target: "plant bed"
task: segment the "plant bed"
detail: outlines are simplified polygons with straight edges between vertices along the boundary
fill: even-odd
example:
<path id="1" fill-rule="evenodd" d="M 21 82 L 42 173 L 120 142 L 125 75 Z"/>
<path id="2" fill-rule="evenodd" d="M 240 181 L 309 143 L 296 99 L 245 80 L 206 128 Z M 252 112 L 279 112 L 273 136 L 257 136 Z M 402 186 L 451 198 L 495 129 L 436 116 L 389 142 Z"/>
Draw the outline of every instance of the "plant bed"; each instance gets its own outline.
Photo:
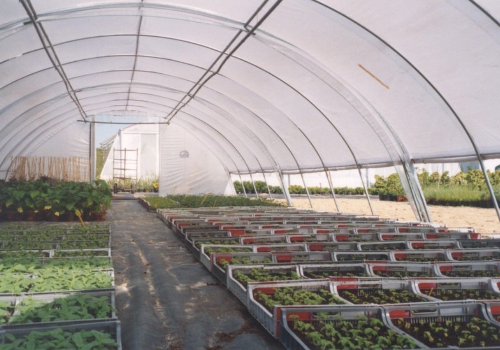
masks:
<path id="1" fill-rule="evenodd" d="M 392 260 L 396 261 L 421 262 L 451 261 L 446 250 L 425 250 L 413 251 L 409 250 L 402 252 L 391 252 Z"/>
<path id="2" fill-rule="evenodd" d="M 500 239 L 478 239 L 476 240 L 460 240 L 460 246 L 465 249 L 476 248 L 500 248 Z"/>
<path id="3" fill-rule="evenodd" d="M 438 304 L 423 306 L 410 306 L 400 309 L 397 307 L 388 307 L 389 320 L 394 326 L 408 334 L 417 340 L 422 345 L 432 348 L 444 348 L 450 346 L 454 346 L 462 348 L 473 348 L 497 349 L 500 345 L 500 324 L 495 324 L 490 321 L 485 311 L 484 305 L 479 303 L 471 303 L 457 304 L 450 303 L 446 304 Z"/>
<path id="4" fill-rule="evenodd" d="M 194 240 L 197 239 L 220 239 L 224 238 L 231 237 L 230 232 L 217 230 L 218 231 L 207 231 L 199 232 L 185 233 L 187 234 L 182 236 L 182 240 L 186 243 L 192 245 Z"/>
<path id="5" fill-rule="evenodd" d="M 324 243 L 333 241 L 332 235 L 328 234 L 310 234 L 306 235 L 302 234 L 287 234 L 286 238 L 289 243 L 308 243 L 319 242 Z"/>
<path id="6" fill-rule="evenodd" d="M 54 253 L 54 257 L 59 257 L 63 258 L 64 257 L 110 257 L 111 253 L 109 248 L 101 248 L 97 249 L 84 249 L 62 250 L 56 250 Z"/>
<path id="7" fill-rule="evenodd" d="M 287 243 L 287 235 L 270 235 L 268 236 L 241 236 L 240 239 L 242 244 L 276 244 Z M 234 240 L 237 237 L 233 237 Z M 295 243 L 300 243 L 298 242 L 292 242 Z"/>
<path id="8" fill-rule="evenodd" d="M 333 252 L 333 260 L 339 262 L 353 262 L 376 261 L 387 261 L 391 260 L 390 252 L 379 252 L 371 251 L 373 252 L 368 251 L 363 253 L 358 251 L 343 251 L 341 252 Z"/>
<path id="9" fill-rule="evenodd" d="M 350 233 L 346 234 L 338 233 L 334 233 L 336 234 L 332 234 L 333 240 L 336 242 L 374 242 L 379 241 L 379 238 L 377 233 L 370 233 L 360 234 Z"/>
<path id="10" fill-rule="evenodd" d="M 280 341 L 289 349 L 308 349 L 313 350 L 336 349 L 413 349 L 417 348 L 415 341 L 409 336 L 397 332 L 385 322 L 384 311 L 381 307 L 339 306 L 332 306 L 321 308 L 291 308 L 282 310 L 282 318 L 280 334 Z"/>
<path id="11" fill-rule="evenodd" d="M 451 259 L 449 260 L 460 261 L 476 261 L 483 260 L 481 261 L 492 260 L 500 260 L 500 250 L 495 248 L 491 249 L 483 248 L 485 249 L 465 249 L 449 250 L 448 253 Z"/>
<path id="12" fill-rule="evenodd" d="M 94 350 L 121 350 L 120 329 L 120 325 L 119 321 L 108 321 L 106 322 L 97 322 L 93 323 L 45 327 L 43 326 L 26 329 L 15 329 L 9 330 L 0 335 L 0 349 L 5 350 L 36 349 L 84 349 L 87 347 Z"/>
<path id="13" fill-rule="evenodd" d="M 102 269 L 111 269 L 112 265 L 109 257 L 99 257 L 91 259 L 87 258 L 68 258 L 64 259 L 50 258 L 40 258 L 29 256 L 26 257 L 14 258 L 7 258 L 0 260 L 0 273 L 35 273 L 39 270 L 56 267 L 62 268 L 91 270 Z"/>
<path id="14" fill-rule="evenodd" d="M 249 282 L 265 282 L 278 281 L 299 280 L 303 278 L 299 275 L 298 267 L 296 265 L 274 266 L 257 265 L 241 266 L 227 266 L 227 288 L 231 291 L 247 306 L 247 286 Z"/>
<path id="15" fill-rule="evenodd" d="M 475 300 L 500 300 L 500 291 L 498 287 L 499 279 L 479 278 L 481 279 L 467 278 L 462 278 L 460 279 L 448 279 L 445 281 L 440 280 L 435 282 L 431 281 L 413 281 L 414 286 L 417 293 L 439 300 L 446 301 L 461 301 L 470 299 Z"/>
<path id="16" fill-rule="evenodd" d="M 368 271 L 367 265 L 363 263 L 342 264 L 338 264 L 333 264 L 309 265 L 301 265 L 299 266 L 301 277 L 312 279 L 327 278 L 331 280 L 358 280 L 358 278 L 366 278 L 371 276 Z"/>
<path id="17" fill-rule="evenodd" d="M 210 271 L 212 271 L 212 256 L 218 253 L 252 253 L 254 250 L 253 246 L 235 245 L 202 245 L 200 249 L 200 260 L 205 267 Z"/>
<path id="18" fill-rule="evenodd" d="M 420 294 L 415 293 L 413 285 L 407 281 L 385 281 L 381 282 L 333 282 L 333 290 L 344 300 L 353 304 L 377 304 L 381 305 L 386 304 L 412 303 L 432 301 L 432 299 Z"/>
<path id="19" fill-rule="evenodd" d="M 22 298 L 16 303 L 14 316 L 9 319 L 8 326 L 38 323 L 45 323 L 66 321 L 71 322 L 87 320 L 107 320 L 116 318 L 114 292 L 96 292 L 92 293 L 82 293 L 66 294 L 62 293 L 38 294 L 27 296 Z"/>
<path id="20" fill-rule="evenodd" d="M 259 252 L 287 252 L 285 251 L 296 252 L 307 251 L 306 244 L 294 243 L 287 243 L 281 244 L 277 243 L 279 244 L 269 244 L 265 245 L 259 244 L 254 245 L 256 251 Z"/>
<path id="21" fill-rule="evenodd" d="M 440 263 L 436 264 L 436 268 L 437 274 L 448 277 L 500 277 L 499 262 L 471 262 L 467 263 Z"/>
<path id="22" fill-rule="evenodd" d="M 421 233 L 380 233 L 379 232 L 378 237 L 380 241 L 397 241 L 416 240 L 422 240 L 423 238 L 423 234 Z"/>
<path id="23" fill-rule="evenodd" d="M 336 251 L 349 251 L 358 250 L 358 246 L 357 243 L 345 242 L 340 243 L 336 242 L 317 242 L 313 243 L 307 243 L 308 249 L 311 251 L 329 251 L 331 252 Z"/>
<path id="24" fill-rule="evenodd" d="M 460 247 L 458 241 L 447 241 L 443 240 L 437 241 L 427 241 L 423 240 L 425 241 L 410 241 L 409 244 L 411 249 L 419 250 L 438 249 L 453 249 L 458 248 Z"/>
<path id="25" fill-rule="evenodd" d="M 366 251 L 377 251 L 400 250 L 405 250 L 410 248 L 407 241 L 392 241 L 390 242 L 377 242 L 363 243 L 359 243 L 359 250 Z"/>
<path id="26" fill-rule="evenodd" d="M 336 297 L 332 292 L 330 283 L 326 281 L 307 281 L 299 282 L 264 284 L 260 283 L 256 284 L 250 284 L 248 287 L 248 308 L 251 314 L 275 337 L 278 333 L 282 307 L 290 306 L 313 305 L 321 305 L 344 304 L 345 302 Z"/>
<path id="27" fill-rule="evenodd" d="M 431 277 L 435 275 L 435 272 L 432 264 L 426 263 L 382 263 L 368 263 L 369 267 L 373 275 L 381 277 L 402 278 L 410 278 L 427 277 Z"/>

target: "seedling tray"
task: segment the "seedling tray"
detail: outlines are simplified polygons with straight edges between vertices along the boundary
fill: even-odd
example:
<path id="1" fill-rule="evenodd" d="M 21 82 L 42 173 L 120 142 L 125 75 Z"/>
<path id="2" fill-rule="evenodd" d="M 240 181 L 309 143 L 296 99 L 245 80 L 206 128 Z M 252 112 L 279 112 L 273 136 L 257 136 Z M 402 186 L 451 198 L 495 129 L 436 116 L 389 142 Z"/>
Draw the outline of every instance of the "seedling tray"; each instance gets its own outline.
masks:
<path id="1" fill-rule="evenodd" d="M 353 262 L 376 261 L 390 261 L 391 257 L 390 252 L 374 251 L 366 251 L 362 252 L 358 250 L 359 251 L 346 251 L 332 252 L 333 257 L 333 261 L 340 262 L 340 263 L 347 262 Z"/>
<path id="2" fill-rule="evenodd" d="M 233 237 L 234 240 L 236 238 L 240 240 L 241 244 L 274 244 L 287 243 L 287 236 L 285 235 L 271 235 L 267 236 L 247 236 Z"/>
<path id="3" fill-rule="evenodd" d="M 17 339 L 23 338 L 34 332 L 46 332 L 60 329 L 64 332 L 68 332 L 73 333 L 83 331 L 92 331 L 92 330 L 106 333 L 110 335 L 111 337 L 118 345 L 117 347 L 110 347 L 110 349 L 115 349 L 120 350 L 122 349 L 120 329 L 120 321 L 113 320 L 111 321 L 85 323 L 70 325 L 59 325 L 55 322 L 53 326 L 44 327 L 46 326 L 34 326 L 29 328 L 15 329 L 0 332 L 0 344 L 5 345 L 10 343 L 8 336 L 8 334 L 12 335 Z"/>
<path id="4" fill-rule="evenodd" d="M 210 271 L 212 271 L 212 255 L 219 253 L 232 252 L 236 253 L 241 252 L 249 253 L 256 252 L 256 248 L 251 245 L 210 245 L 212 244 L 207 245 L 203 244 L 200 248 L 200 252 L 199 259 L 204 266 Z"/>
<path id="5" fill-rule="evenodd" d="M 256 300 L 256 293 L 261 293 L 265 295 L 274 295 L 277 288 L 292 288 L 302 291 L 317 292 L 321 290 L 328 291 L 333 298 L 333 291 L 330 282 L 326 281 L 313 281 L 300 281 L 281 283 L 259 283 L 255 284 L 250 282 L 247 289 L 248 301 L 247 306 L 249 311 L 256 319 L 260 323 L 261 323 L 268 332 L 275 337 L 278 337 L 279 333 L 279 325 L 281 321 L 281 309 L 285 306 L 292 306 L 290 305 L 282 304 L 274 306 L 272 311 L 270 311 L 260 302 Z M 336 304 L 343 304 L 344 302 L 338 299 Z M 296 304 L 293 306 L 302 306 L 304 305 Z M 293 299 L 289 297 L 291 303 Z"/>
<path id="6" fill-rule="evenodd" d="M 43 293 L 37 293 L 18 297 L 16 301 L 16 305 L 22 304 L 24 300 L 33 299 L 33 300 L 45 303 L 52 303 L 55 299 L 73 297 L 78 297 L 84 295 L 90 295 L 92 298 L 107 297 L 109 298 L 110 313 L 108 318 L 100 318 L 74 319 L 65 321 L 43 322 L 38 322 L 33 318 L 28 321 L 31 323 L 11 323 L 16 320 L 16 316 L 23 315 L 18 311 L 16 311 L 8 323 L 3 325 L 4 330 L 32 328 L 34 326 L 50 326 L 56 323 L 59 325 L 68 325 L 78 323 L 109 321 L 115 319 L 116 319 L 115 294 L 114 290 L 110 290 L 106 291 L 71 292 Z"/>
<path id="7" fill-rule="evenodd" d="M 335 293 L 348 304 L 354 304 L 358 305 L 371 304 L 381 305 L 386 304 L 411 303 L 427 302 L 436 300 L 416 292 L 415 285 L 408 280 L 384 280 L 375 281 L 356 281 L 350 282 L 344 281 L 332 282 L 332 286 Z"/>
<path id="8" fill-rule="evenodd" d="M 316 341 L 323 339 L 332 339 L 332 335 L 340 331 L 342 336 L 341 338 L 335 335 L 336 343 L 334 344 L 336 348 L 343 349 L 352 348 L 356 346 L 354 342 L 367 340 L 376 344 L 379 338 L 384 338 L 383 341 L 389 341 L 389 343 L 383 343 L 383 348 L 387 349 L 392 347 L 398 345 L 398 334 L 389 335 L 389 331 L 394 329 L 386 321 L 383 307 L 370 305 L 364 306 L 350 305 L 340 306 L 306 307 L 283 308 L 281 311 L 281 317 L 279 337 L 280 340 L 288 350 L 317 349 L 320 347 L 314 347 L 312 339 L 306 339 L 305 336 L 308 332 L 319 332 L 321 336 L 317 337 Z M 349 329 L 357 330 L 357 336 L 353 337 Z M 407 343 L 403 340 L 399 340 L 399 343 Z M 365 343 L 361 343 L 360 346 L 366 346 Z M 412 338 L 405 338 L 407 342 Z M 304 329 L 309 326 L 311 329 Z M 359 322 L 363 322 L 360 326 Z"/>
<path id="9" fill-rule="evenodd" d="M 492 334 L 497 337 L 500 333 L 500 323 L 491 321 L 485 309 L 485 304 L 474 302 L 461 302 L 451 303 L 439 303 L 424 305 L 413 305 L 391 306 L 385 307 L 387 322 L 400 331 L 410 335 L 416 340 L 418 345 L 422 347 L 441 348 L 449 346 L 470 349 L 474 348 L 489 349 L 499 349 L 500 341 L 491 338 Z M 485 338 L 482 334 L 483 330 L 487 332 Z M 485 340 L 485 345 L 479 342 Z"/>
<path id="10" fill-rule="evenodd" d="M 379 232 L 378 237 L 380 241 L 396 241 L 415 240 L 422 240 L 425 236 L 421 233 L 380 233 Z"/>
<path id="11" fill-rule="evenodd" d="M 312 265 L 304 264 L 299 264 L 299 271 L 301 276 L 306 279 L 312 279 L 327 278 L 333 281 L 355 281 L 363 279 L 373 279 L 370 274 L 367 265 L 363 263 L 340 264 L 338 263 L 329 263 L 327 264 L 316 264 Z"/>
<path id="12" fill-rule="evenodd" d="M 395 261 L 408 262 L 426 262 L 447 261 L 451 261 L 451 260 L 446 250 L 408 250 L 404 251 L 391 251 L 391 260 Z"/>
<path id="13" fill-rule="evenodd" d="M 500 277 L 500 262 L 456 262 L 452 263 L 437 263 L 435 266 L 436 274 L 437 276 L 458 277 Z"/>
<path id="14" fill-rule="evenodd" d="M 307 243 L 309 251 L 327 251 L 331 252 L 336 251 L 350 251 L 359 250 L 358 247 L 357 243 L 343 242 L 342 243 L 336 242 L 315 242 L 313 243 Z"/>
<path id="15" fill-rule="evenodd" d="M 433 281 L 429 280 L 414 280 L 411 282 L 414 286 L 414 290 L 418 293 L 432 298 L 437 301 L 461 301 L 469 299 L 482 300 L 498 300 L 500 303 L 500 292 L 499 287 L 500 279 L 480 278 L 460 278 L 456 279 L 452 278 L 442 279 Z M 480 294 L 475 295 L 475 291 Z"/>
<path id="16" fill-rule="evenodd" d="M 186 240 L 185 244 L 187 247 L 197 259 L 200 259 L 201 250 L 200 249 L 202 245 L 240 245 L 240 239 L 236 237 L 228 237 L 210 238 L 205 237 L 201 238 L 193 238 L 192 242 Z"/>
<path id="17" fill-rule="evenodd" d="M 436 240 L 432 241 L 432 240 L 428 241 L 425 240 L 421 241 L 410 241 L 409 244 L 411 249 L 419 250 L 424 249 L 451 249 L 460 248 L 458 241 L 450 240 Z"/>
<path id="18" fill-rule="evenodd" d="M 307 246 L 306 244 L 296 243 L 287 243 L 281 244 L 277 243 L 279 244 L 256 244 L 252 246 L 254 247 L 256 252 L 287 252 L 285 251 L 294 252 L 301 252 L 308 251 Z"/>
<path id="19" fill-rule="evenodd" d="M 413 278 L 432 277 L 436 275 L 436 273 L 434 270 L 434 265 L 427 263 L 368 263 L 371 274 L 375 276 L 391 278 Z"/>
<path id="20" fill-rule="evenodd" d="M 399 250 L 403 250 L 410 249 L 409 242 L 407 241 L 392 241 L 390 242 L 380 242 L 360 243 L 358 244 L 359 248 L 359 250 L 364 251 L 378 251 Z"/>
<path id="21" fill-rule="evenodd" d="M 241 273 L 247 276 L 252 276 L 252 271 L 256 270 L 262 273 L 263 275 L 268 274 L 273 276 L 274 281 L 269 280 L 265 281 L 254 281 L 252 282 L 270 283 L 274 283 L 277 281 L 294 280 L 301 279 L 298 266 L 296 265 L 269 266 L 263 265 L 245 265 L 241 266 L 233 265 L 227 266 L 227 288 L 241 301 L 247 306 L 248 302 L 247 289 L 247 284 L 239 281 L 237 277 L 239 273 Z M 296 276 L 298 278 L 291 279 Z M 285 276 L 287 277 L 280 277 Z"/>
<path id="22" fill-rule="evenodd" d="M 335 242 L 369 242 L 377 242 L 379 241 L 379 237 L 378 233 L 375 232 L 371 233 L 363 233 L 359 234 L 351 232 L 349 233 L 336 233 L 332 235 Z"/>
<path id="23" fill-rule="evenodd" d="M 460 240 L 460 244 L 462 248 L 466 249 L 475 248 L 500 248 L 500 239 L 479 239 L 475 240 Z"/>
<path id="24" fill-rule="evenodd" d="M 489 249 L 465 249 L 461 250 L 457 249 L 453 250 L 448 250 L 448 254 L 451 260 L 456 261 L 463 261 L 496 260 L 500 260 L 500 249 L 492 248 L 494 249 Z"/>
<path id="25" fill-rule="evenodd" d="M 216 253 L 211 256 L 212 262 L 211 271 L 225 286 L 228 281 L 226 271 L 226 266 L 228 267 L 231 265 L 250 265 L 273 264 L 273 255 L 270 253 Z"/>
<path id="26" fill-rule="evenodd" d="M 287 234 L 286 237 L 288 242 L 291 243 L 313 243 L 320 242 L 324 243 L 329 242 L 333 242 L 333 239 L 331 234 L 306 234 L 308 235 L 300 234 L 293 235 L 291 234 Z"/>

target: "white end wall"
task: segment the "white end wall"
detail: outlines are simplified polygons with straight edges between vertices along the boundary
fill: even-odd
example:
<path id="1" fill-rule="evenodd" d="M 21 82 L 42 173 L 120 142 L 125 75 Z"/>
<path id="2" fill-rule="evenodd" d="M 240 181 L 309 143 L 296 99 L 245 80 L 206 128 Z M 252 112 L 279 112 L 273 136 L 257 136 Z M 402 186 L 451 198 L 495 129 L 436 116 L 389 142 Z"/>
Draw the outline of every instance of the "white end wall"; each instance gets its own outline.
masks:
<path id="1" fill-rule="evenodd" d="M 231 183 L 231 179 L 228 173 L 219 160 L 207 147 L 194 136 L 178 125 L 172 124 L 168 125 L 160 125 L 160 181 L 159 192 L 160 196 L 172 194 L 202 194 L 207 193 L 233 195 L 235 194 L 234 189 Z"/>

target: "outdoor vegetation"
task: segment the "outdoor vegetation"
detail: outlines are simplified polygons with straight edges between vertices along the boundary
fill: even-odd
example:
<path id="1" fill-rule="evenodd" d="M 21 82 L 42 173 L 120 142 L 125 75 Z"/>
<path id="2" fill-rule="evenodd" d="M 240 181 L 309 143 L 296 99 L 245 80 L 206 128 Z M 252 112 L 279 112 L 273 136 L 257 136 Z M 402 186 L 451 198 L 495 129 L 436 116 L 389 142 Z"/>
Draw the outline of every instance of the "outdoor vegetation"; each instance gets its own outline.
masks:
<path id="1" fill-rule="evenodd" d="M 418 173 L 418 179 L 428 204 L 436 205 L 492 207 L 491 197 L 481 170 L 470 170 L 466 172 L 460 172 L 453 176 L 446 171 L 441 174 L 437 172 L 430 173 L 423 169 Z M 368 191 L 371 195 L 378 195 L 383 200 L 405 201 L 405 193 L 397 173 L 394 173 L 386 177 L 375 174 L 375 181 Z M 488 172 L 488 175 L 498 201 L 500 201 L 500 171 Z M 249 181 L 235 181 L 234 185 L 237 193 L 244 194 L 243 185 L 247 194 L 255 194 L 253 183 Z M 360 187 L 353 188 L 343 187 L 334 188 L 335 194 L 342 195 L 364 195 L 364 189 Z M 331 195 L 330 187 L 307 187 L 310 195 Z M 257 192 L 262 194 L 269 193 L 265 181 L 254 181 Z M 299 185 L 291 185 L 288 189 L 291 194 L 306 194 L 305 188 Z M 278 186 L 269 186 L 270 194 L 282 194 L 282 189 Z"/>
<path id="2" fill-rule="evenodd" d="M 149 197 L 145 199 L 149 205 L 151 209 L 174 208 L 188 208 L 211 207 L 245 206 L 284 206 L 281 203 L 266 199 L 253 199 L 235 196 L 229 196 L 206 194 L 208 195 L 171 195 L 164 197 Z"/>

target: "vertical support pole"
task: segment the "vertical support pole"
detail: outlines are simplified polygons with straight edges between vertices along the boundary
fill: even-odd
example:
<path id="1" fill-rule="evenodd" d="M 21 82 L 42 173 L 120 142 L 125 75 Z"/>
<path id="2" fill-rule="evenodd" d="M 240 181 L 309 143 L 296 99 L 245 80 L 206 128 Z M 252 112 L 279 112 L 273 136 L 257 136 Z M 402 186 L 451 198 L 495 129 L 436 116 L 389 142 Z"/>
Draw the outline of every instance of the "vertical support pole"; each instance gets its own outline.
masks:
<path id="1" fill-rule="evenodd" d="M 241 182 L 244 194 L 246 198 L 248 198 L 245 188 L 244 183 L 242 179 L 241 174 L 238 173 L 239 179 L 240 177 L 240 182 Z"/>
<path id="2" fill-rule="evenodd" d="M 304 176 L 302 172 L 300 172 L 300 176 L 301 175 L 304 186 L 311 208 L 312 209 L 314 210 L 314 208 L 310 195 L 309 191 L 306 184 Z"/>
<path id="3" fill-rule="evenodd" d="M 264 180 L 265 181 L 269 196 L 270 199 L 272 199 L 272 195 L 267 181 L 265 174 L 265 172 L 261 173 L 263 174 Z"/>
<path id="4" fill-rule="evenodd" d="M 279 172 L 278 170 L 278 176 L 280 180 L 281 186 L 287 202 L 288 206 L 292 206 L 292 204 L 291 197 L 289 193 L 287 184 L 286 183 L 283 175 L 280 170 Z"/>
<path id="5" fill-rule="evenodd" d="M 257 190 L 255 184 L 253 177 L 251 173 L 249 173 L 251 181 L 252 181 L 253 186 L 256 196 L 256 198 L 259 198 L 259 195 Z"/>
<path id="6" fill-rule="evenodd" d="M 96 177 L 96 156 L 95 135 L 95 116 L 92 116 L 92 119 L 90 123 L 90 127 L 89 154 L 90 175 L 89 177 L 91 183 Z"/>
<path id="7" fill-rule="evenodd" d="M 331 192 L 336 208 L 337 212 L 341 212 L 340 211 L 336 197 L 334 190 L 332 178 L 331 174 L 329 170 L 325 170 L 326 176 L 327 174 L 327 178 L 330 188 Z"/>
<path id="8" fill-rule="evenodd" d="M 357 169 L 362 183 L 367 200 L 371 211 L 372 216 L 373 215 L 375 215 L 372 205 L 367 188 L 367 187 L 364 180 L 361 172 L 361 169 L 358 165 Z"/>

